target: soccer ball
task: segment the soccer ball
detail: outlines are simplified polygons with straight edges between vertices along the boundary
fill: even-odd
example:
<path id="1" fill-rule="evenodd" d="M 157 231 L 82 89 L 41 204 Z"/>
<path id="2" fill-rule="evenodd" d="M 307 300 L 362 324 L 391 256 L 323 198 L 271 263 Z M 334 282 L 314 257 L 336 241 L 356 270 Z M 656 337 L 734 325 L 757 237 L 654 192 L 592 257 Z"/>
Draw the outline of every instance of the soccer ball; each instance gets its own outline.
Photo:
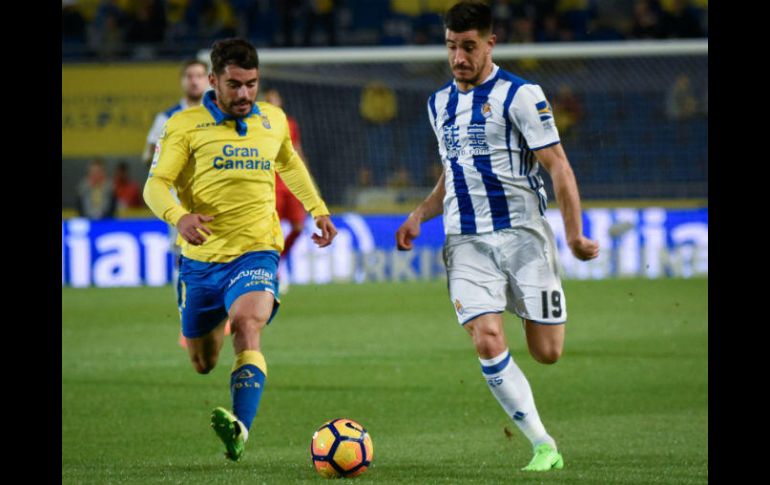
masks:
<path id="1" fill-rule="evenodd" d="M 373 445 L 370 435 L 362 425 L 350 419 L 339 418 L 324 423 L 313 435 L 311 442 L 311 457 L 316 470 L 325 478 L 354 477 L 360 475 L 370 466 L 373 456 Z"/>

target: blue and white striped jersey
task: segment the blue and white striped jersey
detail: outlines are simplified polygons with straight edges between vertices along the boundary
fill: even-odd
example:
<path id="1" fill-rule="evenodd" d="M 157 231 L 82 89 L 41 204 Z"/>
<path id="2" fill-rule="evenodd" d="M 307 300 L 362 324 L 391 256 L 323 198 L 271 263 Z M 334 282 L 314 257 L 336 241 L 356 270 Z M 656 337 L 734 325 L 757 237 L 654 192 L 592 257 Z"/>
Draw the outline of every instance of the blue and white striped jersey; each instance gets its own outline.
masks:
<path id="1" fill-rule="evenodd" d="M 531 218 L 544 216 L 547 200 L 534 151 L 560 142 L 552 111 L 540 86 L 518 77 L 493 65 L 493 71 L 483 83 L 466 92 L 460 91 L 453 80 L 431 95 L 428 102 L 429 117 L 438 141 L 439 151 L 444 167 L 446 195 L 444 199 L 444 226 L 446 234 L 480 234 L 523 224 Z"/>

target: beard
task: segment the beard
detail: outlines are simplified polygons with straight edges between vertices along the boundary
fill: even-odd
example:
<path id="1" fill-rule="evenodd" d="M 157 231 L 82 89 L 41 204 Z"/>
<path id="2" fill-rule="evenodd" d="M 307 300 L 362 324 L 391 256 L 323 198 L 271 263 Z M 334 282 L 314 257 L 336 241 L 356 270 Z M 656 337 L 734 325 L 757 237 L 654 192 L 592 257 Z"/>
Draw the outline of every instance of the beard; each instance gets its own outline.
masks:
<path id="1" fill-rule="evenodd" d="M 480 78 L 481 71 L 475 71 L 471 68 L 467 69 L 457 70 L 455 67 L 452 71 L 455 80 L 462 82 L 469 83 L 473 84 L 478 82 Z"/>
<path id="2" fill-rule="evenodd" d="M 235 118 L 241 118 L 247 116 L 253 109 L 255 101 L 250 100 L 247 98 L 241 98 L 229 101 L 225 101 L 225 97 L 221 94 L 217 88 L 216 93 L 217 102 L 223 112 Z M 248 105 L 248 110 L 243 111 L 239 111 L 239 108 L 243 110 L 246 105 Z"/>
<path id="3" fill-rule="evenodd" d="M 254 103 L 245 99 L 241 99 L 243 100 L 238 100 L 228 103 L 226 111 L 232 116 L 237 117 L 244 117 L 252 111 Z M 245 112 L 239 111 L 244 109 L 245 107 L 249 107 Z"/>

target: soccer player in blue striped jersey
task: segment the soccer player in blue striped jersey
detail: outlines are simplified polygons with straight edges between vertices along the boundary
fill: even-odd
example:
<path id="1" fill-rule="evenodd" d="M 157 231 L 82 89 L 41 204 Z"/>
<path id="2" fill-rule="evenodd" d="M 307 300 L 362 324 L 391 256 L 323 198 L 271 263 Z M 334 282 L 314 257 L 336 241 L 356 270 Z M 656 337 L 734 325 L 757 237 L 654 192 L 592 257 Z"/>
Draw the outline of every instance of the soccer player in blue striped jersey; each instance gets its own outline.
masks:
<path id="1" fill-rule="evenodd" d="M 224 339 L 225 321 L 230 321 L 235 359 L 230 376 L 231 410 L 219 406 L 212 411 L 211 426 L 225 445 L 226 456 L 233 461 L 240 460 L 262 397 L 267 376 L 266 361 L 261 351 L 261 333 L 278 311 L 277 263 L 284 243 L 275 202 L 275 176 L 278 171 L 286 184 L 312 215 L 321 234 L 313 234 L 312 239 L 320 247 L 329 246 L 336 234 L 336 229 L 303 161 L 293 148 L 285 112 L 269 103 L 256 103 L 259 79 L 257 50 L 247 40 L 235 38 L 215 42 L 211 50 L 212 69 L 209 80 L 213 89 L 205 94 L 202 105 L 178 112 L 169 119 L 159 140 L 144 191 L 145 201 L 158 217 L 177 227 L 182 240 L 178 289 L 178 303 L 182 327 L 191 361 L 197 373 L 208 374 L 216 365 Z M 169 190 L 176 189 L 178 200 Z"/>
<path id="2" fill-rule="evenodd" d="M 538 363 L 553 364 L 559 359 L 563 348 L 567 311 L 561 283 L 553 234 L 545 217 L 546 195 L 538 170 L 541 164 L 550 174 L 566 230 L 569 248 L 578 259 L 587 260 L 598 257 L 598 243 L 583 236 L 580 203 L 576 180 L 562 146 L 550 107 L 540 86 L 501 69 L 491 61 L 495 43 L 490 8 L 480 1 L 462 0 L 449 9 L 444 18 L 449 63 L 454 78 L 429 97 L 428 114 L 438 142 L 444 170 L 431 194 L 411 213 L 396 233 L 397 247 L 409 251 L 420 232 L 420 224 L 443 213 L 445 237 L 444 253 L 450 298 L 459 322 L 471 336 L 479 357 L 482 374 L 495 398 L 533 446 L 534 456 L 524 470 L 545 471 L 563 467 L 563 459 L 552 436 L 546 430 L 540 418 L 527 379 L 512 358 L 505 338 L 502 313 L 507 310 L 522 318 L 529 352 Z"/>
<path id="3" fill-rule="evenodd" d="M 208 75 L 208 67 L 205 62 L 197 59 L 190 59 L 183 63 L 181 69 L 181 80 L 180 80 L 183 96 L 180 101 L 166 110 L 156 114 L 150 130 L 147 135 L 145 148 L 143 154 L 143 159 L 147 166 L 149 167 L 153 157 L 156 145 L 166 123 L 171 116 L 177 112 L 191 107 L 200 105 L 204 94 L 209 88 Z"/>

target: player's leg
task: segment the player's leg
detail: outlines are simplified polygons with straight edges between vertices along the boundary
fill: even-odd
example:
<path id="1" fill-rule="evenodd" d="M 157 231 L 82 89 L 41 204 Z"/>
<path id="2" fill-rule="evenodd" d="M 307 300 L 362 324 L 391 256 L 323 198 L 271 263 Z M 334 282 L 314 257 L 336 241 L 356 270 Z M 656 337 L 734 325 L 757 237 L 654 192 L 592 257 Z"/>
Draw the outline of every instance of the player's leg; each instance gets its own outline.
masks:
<path id="1" fill-rule="evenodd" d="M 525 330 L 529 352 L 536 361 L 546 364 L 552 364 L 557 362 L 561 355 L 563 350 L 565 335 L 565 324 L 545 324 L 527 319 L 523 319 L 523 323 Z"/>
<path id="2" fill-rule="evenodd" d="M 216 365 L 223 342 L 224 328 L 227 314 L 222 293 L 216 288 L 217 267 L 211 264 L 192 260 L 180 256 L 179 274 L 177 285 L 178 304 L 181 320 L 181 333 L 186 342 L 189 357 L 194 368 L 198 373 L 205 374 L 209 373 Z"/>
<path id="3" fill-rule="evenodd" d="M 513 230 L 500 249 L 505 256 L 503 268 L 507 275 L 509 282 L 507 290 L 508 310 L 518 315 L 524 320 L 525 331 L 530 354 L 539 362 L 549 364 L 555 363 L 559 358 L 563 348 L 566 317 L 566 303 L 561 286 L 556 258 L 556 249 L 550 227 L 543 221 L 539 224 Z M 557 450 L 555 441 L 549 435 L 547 441 L 533 442 L 534 450 L 534 457 L 523 470 L 542 471 L 563 467 L 563 459 Z"/>
<path id="4" fill-rule="evenodd" d="M 260 345 L 262 329 L 266 326 L 273 313 L 275 299 L 272 293 L 265 291 L 252 291 L 238 297 L 230 308 L 233 347 L 235 356 L 235 362 L 232 369 L 231 380 L 231 389 L 234 413 L 249 430 L 258 409 L 267 374 L 266 364 Z"/>
<path id="5" fill-rule="evenodd" d="M 208 374 L 216 366 L 218 359 L 224 340 L 224 330 L 227 320 L 225 319 L 207 334 L 196 338 L 189 338 L 185 337 L 186 345 L 190 359 L 196 371 L 201 374 Z"/>
<path id="6" fill-rule="evenodd" d="M 536 361 L 546 364 L 552 364 L 558 361 L 563 351 L 567 313 L 566 299 L 563 291 L 556 257 L 557 251 L 552 232 L 546 222 L 542 222 L 542 226 L 536 226 L 526 231 L 519 231 L 515 244 L 511 249 L 517 256 L 507 268 L 510 282 L 509 289 L 509 309 L 519 315 L 523 320 L 529 352 Z"/>
<path id="7" fill-rule="evenodd" d="M 535 448 L 542 444 L 552 444 L 553 440 L 546 432 L 535 406 L 533 394 L 528 381 L 510 354 L 504 333 L 502 313 L 507 303 L 507 276 L 499 267 L 503 260 L 498 249 L 502 235 L 494 234 L 473 239 L 465 237 L 449 237 L 445 246 L 444 255 L 447 270 L 450 299 L 454 304 L 458 321 L 470 334 L 479 357 L 483 376 L 490 390 L 504 410 Z"/>
<path id="8" fill-rule="evenodd" d="M 276 274 L 279 255 L 276 251 L 249 253 L 237 259 L 231 270 L 230 282 L 225 299 L 231 326 L 235 361 L 231 370 L 230 385 L 232 404 L 232 412 L 221 407 L 215 409 L 212 415 L 212 426 L 226 446 L 228 458 L 237 461 L 242 456 L 251 425 L 257 413 L 264 388 L 267 375 L 266 361 L 261 351 L 261 332 L 274 316 L 277 310 L 278 302 L 274 295 L 278 290 Z"/>
<path id="9" fill-rule="evenodd" d="M 530 442 L 535 450 L 541 445 L 547 444 L 555 449 L 555 442 L 547 432 L 539 416 L 529 382 L 510 354 L 504 333 L 502 313 L 489 313 L 476 318 L 465 324 L 465 328 L 471 336 L 479 356 L 483 376 L 490 390 L 507 414 Z"/>

